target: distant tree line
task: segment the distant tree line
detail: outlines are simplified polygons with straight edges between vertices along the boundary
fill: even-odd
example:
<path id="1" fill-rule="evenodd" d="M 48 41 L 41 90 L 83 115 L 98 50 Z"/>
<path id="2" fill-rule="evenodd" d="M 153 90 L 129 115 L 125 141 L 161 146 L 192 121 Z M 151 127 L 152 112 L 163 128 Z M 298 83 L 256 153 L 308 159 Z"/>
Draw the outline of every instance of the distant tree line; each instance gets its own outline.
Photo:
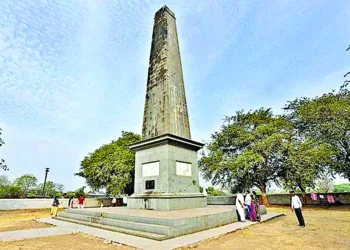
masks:
<path id="1" fill-rule="evenodd" d="M 44 195 L 43 192 L 43 183 L 38 183 L 37 179 L 34 175 L 30 174 L 26 174 L 18 178 L 11 182 L 6 175 L 0 175 L 0 199 L 5 198 L 51 198 L 55 197 L 62 198 L 68 198 L 73 197 L 77 198 L 82 195 L 86 196 L 85 191 L 85 186 L 82 187 L 74 191 L 70 191 L 64 192 L 64 187 L 62 184 L 51 182 L 53 181 L 47 181 L 45 186 Z"/>
<path id="2" fill-rule="evenodd" d="M 17 178 L 12 182 L 4 175 L 0 175 L 0 198 L 16 198 L 39 197 L 54 197 L 56 196 L 61 197 L 63 193 L 64 187 L 62 184 L 55 183 L 51 181 L 47 181 L 45 187 L 45 192 L 43 195 L 43 183 L 38 183 L 37 179 L 34 175 L 30 174 L 26 174 L 18 178 Z"/>

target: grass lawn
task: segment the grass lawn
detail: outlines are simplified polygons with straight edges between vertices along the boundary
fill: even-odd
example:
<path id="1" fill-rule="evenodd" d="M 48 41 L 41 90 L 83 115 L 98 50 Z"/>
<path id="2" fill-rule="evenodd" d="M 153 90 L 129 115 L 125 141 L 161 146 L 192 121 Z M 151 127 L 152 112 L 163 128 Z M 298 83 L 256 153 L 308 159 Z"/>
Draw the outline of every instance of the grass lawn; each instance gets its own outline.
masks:
<path id="1" fill-rule="evenodd" d="M 305 228 L 299 227 L 296 217 L 291 211 L 290 207 L 269 207 L 267 212 L 278 212 L 286 214 L 284 216 L 235 232 L 199 244 L 196 249 L 255 249 L 318 249 L 350 249 L 350 206 L 343 206 L 339 207 L 324 208 L 316 207 L 308 207 L 304 208 L 303 212 L 306 224 Z M 75 235 L 57 236 L 10 242 L 0 242 L 0 249 L 8 250 L 25 249 L 33 250 L 38 249 L 98 249 L 102 250 L 117 249 L 125 250 L 134 248 L 122 246 L 115 246 L 111 244 L 104 244 L 102 240 L 91 236 L 80 234 Z M 49 217 L 49 209 L 45 210 L 32 210 L 0 211 L 0 231 L 17 230 L 23 229 L 49 227 L 49 225 L 35 222 L 35 218 Z"/>

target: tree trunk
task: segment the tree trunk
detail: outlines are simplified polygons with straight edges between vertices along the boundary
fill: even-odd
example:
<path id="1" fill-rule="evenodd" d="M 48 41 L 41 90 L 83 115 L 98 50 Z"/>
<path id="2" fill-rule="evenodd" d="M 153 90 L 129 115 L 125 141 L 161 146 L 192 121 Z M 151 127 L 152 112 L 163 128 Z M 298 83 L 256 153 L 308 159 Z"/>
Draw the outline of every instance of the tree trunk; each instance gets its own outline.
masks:
<path id="1" fill-rule="evenodd" d="M 302 202 L 303 204 L 307 204 L 307 199 L 305 191 L 306 193 L 306 191 L 304 187 L 300 184 L 298 184 L 299 187 L 302 193 Z"/>
<path id="2" fill-rule="evenodd" d="M 268 201 L 266 191 L 266 187 L 265 185 L 260 187 L 262 195 L 262 204 L 266 206 L 270 205 L 268 203 Z"/>

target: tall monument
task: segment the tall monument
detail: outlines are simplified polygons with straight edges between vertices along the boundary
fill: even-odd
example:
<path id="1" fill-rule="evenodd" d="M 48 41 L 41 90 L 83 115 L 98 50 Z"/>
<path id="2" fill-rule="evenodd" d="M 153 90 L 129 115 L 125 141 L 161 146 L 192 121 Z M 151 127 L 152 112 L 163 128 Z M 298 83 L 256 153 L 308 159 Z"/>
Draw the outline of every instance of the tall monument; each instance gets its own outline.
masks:
<path id="1" fill-rule="evenodd" d="M 136 152 L 135 171 L 135 193 L 128 200 L 128 208 L 162 210 L 166 211 L 202 207 L 206 207 L 206 197 L 199 192 L 199 177 L 197 161 L 197 152 L 204 144 L 190 140 L 191 136 L 180 54 L 177 32 L 175 15 L 166 5 L 156 12 L 153 31 L 151 51 L 149 63 L 147 86 L 142 135 L 142 141 L 131 145 L 130 148 Z"/>

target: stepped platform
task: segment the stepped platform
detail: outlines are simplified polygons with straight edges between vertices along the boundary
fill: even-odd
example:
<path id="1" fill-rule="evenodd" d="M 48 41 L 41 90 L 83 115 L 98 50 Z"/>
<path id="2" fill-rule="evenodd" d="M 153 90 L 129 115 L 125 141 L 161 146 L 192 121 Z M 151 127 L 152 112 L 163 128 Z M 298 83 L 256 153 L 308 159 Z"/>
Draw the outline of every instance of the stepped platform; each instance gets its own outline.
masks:
<path id="1" fill-rule="evenodd" d="M 132 235 L 160 241 L 180 236 L 213 228 L 229 224 L 237 221 L 237 214 L 234 206 L 222 206 L 214 205 L 201 208 L 171 211 L 161 211 L 149 210 L 129 209 L 125 207 L 90 208 L 82 209 L 68 209 L 63 212 L 58 214 L 57 220 L 61 220 L 98 228 Z M 262 214 L 266 214 L 266 209 L 262 205 Z"/>

